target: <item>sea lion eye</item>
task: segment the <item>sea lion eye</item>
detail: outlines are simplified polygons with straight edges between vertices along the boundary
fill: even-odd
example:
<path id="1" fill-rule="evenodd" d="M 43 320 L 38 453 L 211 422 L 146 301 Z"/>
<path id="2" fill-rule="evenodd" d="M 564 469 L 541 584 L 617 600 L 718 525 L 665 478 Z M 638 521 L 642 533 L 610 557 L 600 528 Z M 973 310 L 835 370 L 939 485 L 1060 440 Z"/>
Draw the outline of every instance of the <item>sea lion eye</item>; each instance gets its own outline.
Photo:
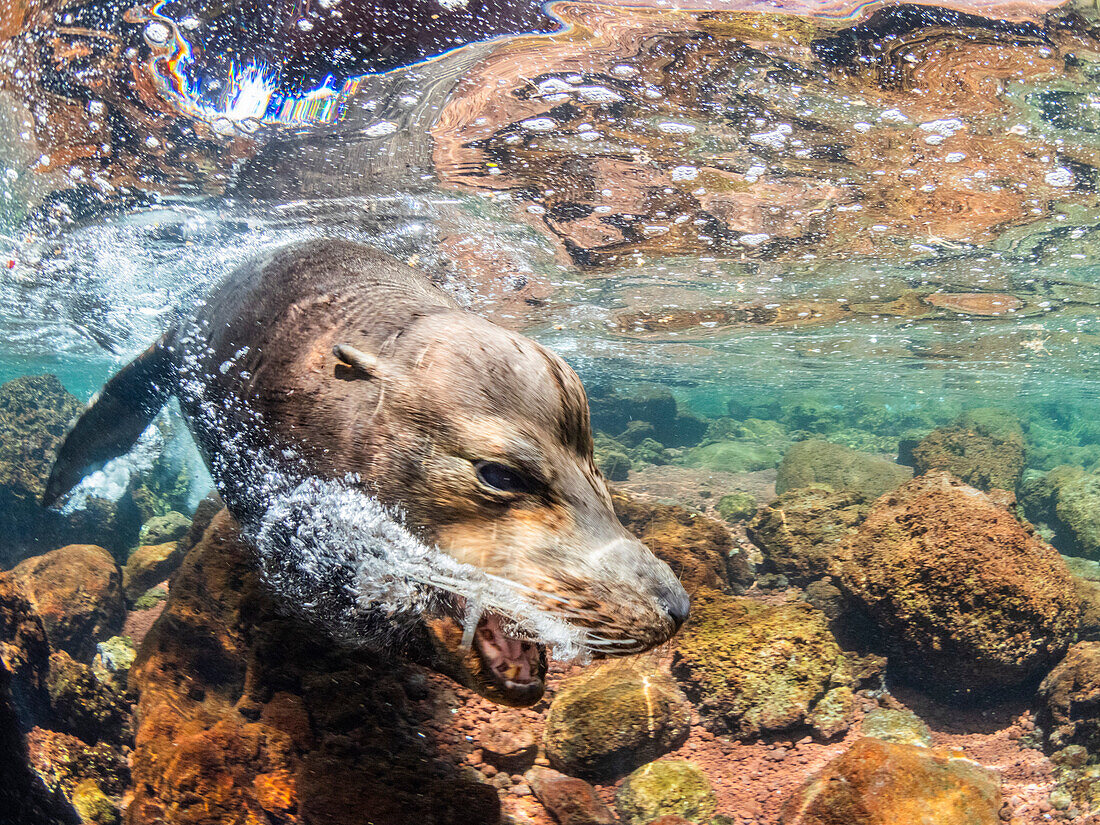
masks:
<path id="1" fill-rule="evenodd" d="M 501 463 L 486 461 L 479 461 L 474 464 L 479 480 L 485 485 L 499 491 L 513 493 L 532 493 L 537 486 L 534 480 L 522 472 Z"/>

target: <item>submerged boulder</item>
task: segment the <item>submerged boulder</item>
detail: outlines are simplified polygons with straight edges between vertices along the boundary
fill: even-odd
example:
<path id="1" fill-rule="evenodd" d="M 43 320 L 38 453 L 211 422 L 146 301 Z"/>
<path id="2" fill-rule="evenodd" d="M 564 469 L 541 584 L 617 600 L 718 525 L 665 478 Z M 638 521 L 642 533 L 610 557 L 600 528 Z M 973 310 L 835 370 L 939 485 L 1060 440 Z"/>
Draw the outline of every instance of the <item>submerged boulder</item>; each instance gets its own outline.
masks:
<path id="1" fill-rule="evenodd" d="M 802 585 L 828 574 L 834 557 L 840 545 L 859 525 L 870 509 L 870 502 L 861 492 L 849 490 L 835 491 L 819 487 L 806 487 L 785 492 L 776 500 L 759 511 L 748 527 L 749 536 L 761 548 L 767 568 L 773 572 L 784 574 L 793 583 Z"/>
<path id="2" fill-rule="evenodd" d="M 691 762 L 684 760 L 669 760 L 650 763 L 638 769 L 626 778 L 616 793 L 616 807 L 625 825 L 646 825 L 663 816 L 676 815 L 692 822 L 706 822 L 715 814 L 717 806 L 716 798 L 706 774 Z"/>
<path id="3" fill-rule="evenodd" d="M 122 571 L 122 579 L 123 589 L 127 600 L 133 603 L 151 587 L 165 580 L 177 569 L 185 554 L 181 542 L 173 540 L 161 544 L 140 546 L 131 554 Z"/>
<path id="4" fill-rule="evenodd" d="M 134 796 L 127 815 L 134 822 L 155 821 L 171 825 L 221 825 L 227 822 L 301 821 L 337 825 L 377 825 L 495 823 L 501 818 L 496 788 L 469 777 L 439 758 L 433 733 L 436 715 L 451 723 L 434 683 L 427 681 L 413 700 L 404 686 L 417 667 L 387 654 L 343 649 L 314 628 L 286 615 L 261 584 L 251 554 L 229 514 L 221 512 L 175 574 L 167 606 L 144 641 L 130 675 L 130 685 L 139 692 L 135 749 L 133 754 Z"/>
<path id="5" fill-rule="evenodd" d="M 1086 641 L 1074 645 L 1059 664 L 1043 679 L 1037 694 L 1037 719 L 1051 751 L 1074 745 L 1082 746 L 1093 755 L 1100 755 L 1100 642 Z"/>
<path id="6" fill-rule="evenodd" d="M 12 571 L 17 582 L 42 618 L 51 647 L 65 651 L 78 661 L 89 662 L 96 652 L 96 644 L 114 635 L 121 628 L 125 615 L 120 573 L 110 553 L 103 548 L 93 545 L 70 545 L 21 562 Z"/>
<path id="7" fill-rule="evenodd" d="M 656 556 L 668 564 L 690 593 L 694 587 L 701 586 L 722 590 L 749 585 L 753 575 L 747 556 L 736 547 L 727 527 L 714 519 L 679 506 L 653 503 L 632 498 L 621 493 L 614 493 L 612 498 L 616 514 L 623 525 L 651 549 Z"/>
<path id="8" fill-rule="evenodd" d="M 1096 560 L 1100 558 L 1100 473 L 1087 472 L 1076 466 L 1059 466 L 1040 478 L 1030 479 L 1022 485 L 1021 502 L 1028 517 L 1035 522 L 1047 525 L 1053 533 L 1052 542 L 1065 554 Z"/>
<path id="9" fill-rule="evenodd" d="M 0 386 L 0 470 L 0 487 L 16 498 L 36 503 L 43 494 L 56 452 L 71 423 L 85 406 L 67 391 L 55 375 L 46 374 L 19 378 Z"/>
<path id="10" fill-rule="evenodd" d="M 940 471 L 931 471 L 876 502 L 856 533 L 840 548 L 838 566 L 840 585 L 866 611 L 888 652 L 892 668 L 938 694 L 975 697 L 1018 686 L 1053 665 L 1073 640 L 1080 610 L 1072 578 L 1058 553 L 1021 525 L 1014 515 L 983 493 Z"/>
<path id="11" fill-rule="evenodd" d="M 691 706 L 673 680 L 659 673 L 648 672 L 632 660 L 607 665 L 565 681 L 550 706 L 544 737 L 545 750 L 552 766 L 568 774 L 589 778 L 616 778 L 677 748 L 686 740 L 690 729 Z"/>
<path id="12" fill-rule="evenodd" d="M 857 492 L 872 499 L 897 488 L 912 477 L 912 470 L 882 458 L 823 440 L 813 439 L 796 443 L 789 448 L 779 466 L 775 489 L 778 494 L 806 487 L 823 487 L 837 491 L 845 490 Z"/>
<path id="13" fill-rule="evenodd" d="M 696 705 L 705 725 L 717 733 L 748 737 L 820 723 L 822 735 L 832 736 L 849 726 L 852 707 L 841 694 L 833 694 L 822 708 L 817 708 L 834 688 L 849 688 L 855 683 L 849 662 L 830 631 L 826 617 L 803 601 L 773 606 L 702 589 L 693 596 L 692 617 L 677 638 L 672 670 Z"/>
<path id="14" fill-rule="evenodd" d="M 552 814 L 559 825 L 617 825 L 618 820 L 614 813 L 600 799 L 594 788 L 582 779 L 568 776 L 548 768 L 535 766 L 525 774 L 525 778 L 537 799 Z"/>
<path id="15" fill-rule="evenodd" d="M 844 753 L 832 761 L 813 779 L 788 800 L 781 815 L 783 825 L 912 825 L 916 823 L 934 823 L 938 825 L 1000 825 L 1001 792 L 998 774 L 967 759 L 928 748 L 865 738 L 857 741 Z"/>
<path id="16" fill-rule="evenodd" d="M 951 426 L 937 429 L 921 440 L 912 453 L 918 474 L 933 469 L 945 470 L 966 483 L 985 491 L 993 489 L 1015 490 L 1024 468 L 1024 435 L 1019 422 L 1010 414 L 994 409 L 977 409 L 964 414 Z"/>

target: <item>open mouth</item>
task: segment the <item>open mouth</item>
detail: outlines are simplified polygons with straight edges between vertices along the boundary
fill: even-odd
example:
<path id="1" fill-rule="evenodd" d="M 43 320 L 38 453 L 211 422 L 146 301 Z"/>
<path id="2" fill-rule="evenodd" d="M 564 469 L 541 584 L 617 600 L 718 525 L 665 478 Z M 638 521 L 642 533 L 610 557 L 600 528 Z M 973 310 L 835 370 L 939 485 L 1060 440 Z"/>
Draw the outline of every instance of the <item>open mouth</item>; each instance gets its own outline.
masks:
<path id="1" fill-rule="evenodd" d="M 472 646 L 483 666 L 483 674 L 490 679 L 507 695 L 521 701 L 530 696 L 530 701 L 537 701 L 543 692 L 546 657 L 544 649 L 532 641 L 511 636 L 504 631 L 501 614 L 486 612 L 480 619 L 474 634 Z"/>

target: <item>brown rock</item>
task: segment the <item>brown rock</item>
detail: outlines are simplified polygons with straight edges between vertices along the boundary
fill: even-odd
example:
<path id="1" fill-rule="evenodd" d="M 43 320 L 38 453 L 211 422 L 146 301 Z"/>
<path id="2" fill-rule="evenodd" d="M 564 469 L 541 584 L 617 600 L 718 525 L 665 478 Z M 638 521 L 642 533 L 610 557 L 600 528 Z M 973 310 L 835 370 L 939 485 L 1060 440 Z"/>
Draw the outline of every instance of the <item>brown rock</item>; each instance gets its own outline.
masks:
<path id="1" fill-rule="evenodd" d="M 484 762 L 510 774 L 522 773 L 534 764 L 538 751 L 538 742 L 535 732 L 530 725 L 521 722 L 502 727 L 495 723 L 485 726 L 478 735 L 477 742 L 481 746 Z"/>
<path id="2" fill-rule="evenodd" d="M 806 786 L 795 793 L 786 803 L 780 820 L 786 825 L 912 825 L 921 821 L 941 825 L 997 825 L 1002 802 L 999 778 L 995 772 L 970 761 L 937 750 L 864 738 L 859 740 L 846 752 L 832 761 Z"/>
<path id="3" fill-rule="evenodd" d="M 614 825 L 618 820 L 612 811 L 601 801 L 594 788 L 582 779 L 571 777 L 548 768 L 535 766 L 525 774 L 526 781 L 539 801 L 553 815 L 560 825 Z"/>
<path id="4" fill-rule="evenodd" d="M 882 634 L 894 669 L 931 690 L 957 697 L 980 697 L 991 691 L 1017 686 L 1053 664 L 1067 648 L 1078 626 L 1079 606 L 1071 576 L 1057 553 L 981 492 L 940 471 L 932 471 L 877 501 L 856 534 L 840 550 L 838 568 L 841 588 L 861 604 Z"/>
<path id="5" fill-rule="evenodd" d="M 317 629 L 287 617 L 259 581 L 249 547 L 240 539 L 234 521 L 224 511 L 214 519 L 199 544 L 189 552 L 175 576 L 166 609 L 148 635 L 130 674 L 130 684 L 140 692 L 135 750 L 133 756 L 134 798 L 126 814 L 131 825 L 153 821 L 171 825 L 215 825 L 277 821 L 314 823 L 318 825 L 445 825 L 499 822 L 501 806 L 495 789 L 466 777 L 440 759 L 424 715 L 450 716 L 434 694 L 413 706 L 403 686 L 407 665 L 388 655 L 342 650 Z"/>
<path id="6" fill-rule="evenodd" d="M 76 660 L 89 662 L 95 653 L 97 643 L 117 633 L 125 618 L 125 605 L 122 595 L 119 572 L 111 555 L 103 548 L 93 545 L 69 545 L 40 556 L 25 560 L 14 568 L 13 573 L 17 582 L 43 620 L 47 636 L 53 648 L 66 651 Z"/>
<path id="7" fill-rule="evenodd" d="M 945 470 L 967 483 L 987 492 L 995 488 L 1013 492 L 1020 479 L 1024 466 L 1024 437 L 1019 422 L 1000 410 L 978 409 L 966 413 L 950 426 L 937 429 L 924 438 L 912 451 L 918 474 L 934 468 Z"/>
<path id="8" fill-rule="evenodd" d="M 1080 745 L 1093 752 L 1100 750 L 1100 642 L 1085 641 L 1076 643 L 1068 652 L 1065 657 L 1043 680 L 1037 694 L 1037 720 L 1040 728 L 1046 732 L 1047 743 L 1052 751 L 1071 745 Z"/>
<path id="9" fill-rule="evenodd" d="M 848 490 L 835 491 L 818 487 L 803 487 L 783 493 L 778 499 L 758 511 L 748 528 L 749 537 L 762 549 L 768 570 L 786 575 L 793 584 L 804 584 L 828 574 L 836 552 L 843 540 L 853 533 L 870 509 L 871 500 L 858 491 Z"/>
<path id="10" fill-rule="evenodd" d="M 151 587 L 169 578 L 182 561 L 185 551 L 182 542 L 171 541 L 156 545 L 145 545 L 137 548 L 128 559 L 122 573 L 123 590 L 127 600 L 132 603 Z"/>
<path id="11" fill-rule="evenodd" d="M 752 582 L 752 571 L 746 555 L 735 547 L 732 536 L 726 526 L 717 521 L 679 506 L 659 504 L 637 500 L 620 493 L 613 493 L 616 514 L 625 527 L 647 545 L 655 554 L 669 565 L 690 593 L 699 585 L 728 592 L 731 584 L 740 587 Z"/>

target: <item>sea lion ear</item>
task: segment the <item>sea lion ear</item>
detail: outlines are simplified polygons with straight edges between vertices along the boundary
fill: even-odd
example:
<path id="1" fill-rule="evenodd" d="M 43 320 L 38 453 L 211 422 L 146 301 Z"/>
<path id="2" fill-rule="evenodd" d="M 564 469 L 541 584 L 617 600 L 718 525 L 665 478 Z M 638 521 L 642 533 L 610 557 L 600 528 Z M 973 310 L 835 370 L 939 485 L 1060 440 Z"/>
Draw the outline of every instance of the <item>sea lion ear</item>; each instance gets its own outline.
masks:
<path id="1" fill-rule="evenodd" d="M 383 369 L 378 358 L 349 345 L 343 344 L 337 344 L 332 349 L 333 355 L 343 364 L 359 373 L 364 377 L 377 378 L 381 376 Z"/>

